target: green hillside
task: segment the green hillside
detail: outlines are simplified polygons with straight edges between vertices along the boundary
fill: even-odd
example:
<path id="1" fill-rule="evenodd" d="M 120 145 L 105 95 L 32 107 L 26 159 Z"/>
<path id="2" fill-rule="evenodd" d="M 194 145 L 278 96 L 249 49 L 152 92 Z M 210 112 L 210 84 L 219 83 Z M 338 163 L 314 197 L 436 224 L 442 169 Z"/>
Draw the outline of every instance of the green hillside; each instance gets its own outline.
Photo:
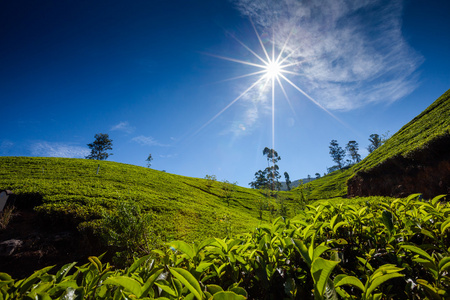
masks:
<path id="1" fill-rule="evenodd" d="M 363 169 L 367 171 L 390 158 L 400 155 L 406 157 L 418 150 L 425 148 L 427 144 L 439 137 L 450 134 L 450 90 L 448 90 L 420 114 L 404 126 L 381 146 L 359 163 L 352 168 L 353 172 L 358 171 Z"/>
<path id="2" fill-rule="evenodd" d="M 345 197 L 347 193 L 346 180 L 353 174 L 351 169 L 342 170 L 336 171 L 327 175 L 314 180 L 307 184 L 306 190 L 310 192 L 307 193 L 307 198 L 312 200 L 333 198 L 338 197 Z"/>
<path id="3" fill-rule="evenodd" d="M 367 171 L 383 163 L 387 160 L 397 156 L 409 157 L 415 152 L 426 148 L 430 143 L 438 138 L 450 135 L 450 90 L 448 90 L 420 114 L 404 126 L 381 146 L 359 163 L 346 170 L 336 171 L 313 181 L 309 185 L 310 190 L 309 199 L 316 199 L 347 196 L 347 180 L 353 176 L 359 171 Z"/>
<path id="4" fill-rule="evenodd" d="M 113 162 L 78 159 L 55 158 L 5 157 L 0 157 L 0 189 L 11 189 L 17 196 L 17 206 L 34 206 L 44 219 L 55 224 L 59 222 L 71 223 L 79 228 L 94 228 L 103 214 L 114 211 L 121 202 L 137 203 L 146 214 L 150 214 L 152 219 L 152 227 L 156 229 L 162 240 L 181 239 L 190 241 L 209 236 L 223 236 L 227 234 L 244 232 L 260 223 L 256 202 L 262 197 L 259 191 L 220 182 L 175 175 L 151 169 Z M 263 219 L 269 220 L 268 212 L 264 212 Z"/>

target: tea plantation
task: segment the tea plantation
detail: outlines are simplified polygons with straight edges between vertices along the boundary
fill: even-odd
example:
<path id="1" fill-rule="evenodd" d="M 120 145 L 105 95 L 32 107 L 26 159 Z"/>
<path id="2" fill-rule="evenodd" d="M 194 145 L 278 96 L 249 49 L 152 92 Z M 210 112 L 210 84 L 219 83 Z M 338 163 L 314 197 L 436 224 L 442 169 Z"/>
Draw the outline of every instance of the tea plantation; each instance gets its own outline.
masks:
<path id="1" fill-rule="evenodd" d="M 0 190 L 7 189 L 14 191 L 16 210 L 33 210 L 43 222 L 56 226 L 70 226 L 81 233 L 90 233 L 109 246 L 109 251 L 118 251 L 114 260 L 107 262 L 104 255 L 93 256 L 80 264 L 68 260 L 64 266 L 44 268 L 21 280 L 0 272 L 0 299 L 450 299 L 450 203 L 444 194 L 425 200 L 421 194 L 413 194 L 406 198 L 374 197 L 346 199 L 348 180 L 358 172 L 367 172 L 394 158 L 416 159 L 417 153 L 425 153 L 433 142 L 450 137 L 450 90 L 361 162 L 345 170 L 335 172 L 288 192 L 276 192 L 249 189 L 214 180 L 191 178 L 115 162 L 56 158 L 0 157 Z M 8 230 L 4 212 L 0 222 Z M 441 154 L 448 155 L 445 150 L 439 149 Z"/>
<path id="2" fill-rule="evenodd" d="M 115 269 L 108 263 L 101 263 L 101 257 L 90 257 L 88 263 L 81 266 L 71 263 L 52 271 L 52 267 L 45 268 L 22 280 L 15 280 L 5 273 L 0 273 L 0 294 L 3 299 L 271 299 L 448 299 L 450 287 L 450 206 L 441 196 L 425 202 L 419 195 L 412 195 L 406 199 L 390 199 L 373 197 L 363 204 L 334 204 L 330 201 L 306 206 L 302 212 L 292 219 L 277 218 L 272 224 L 264 224 L 247 233 L 230 238 L 210 238 L 191 243 L 180 241 L 169 242 L 163 249 L 152 250 L 150 254 L 135 260 L 129 268 Z"/>
<path id="3" fill-rule="evenodd" d="M 33 206 L 43 217 L 51 222 L 60 222 L 71 223 L 79 227 L 96 227 L 103 214 L 113 214 L 120 204 L 129 202 L 139 206 L 143 213 L 151 216 L 155 233 L 165 240 L 179 238 L 188 241 L 193 241 L 206 236 L 222 236 L 228 230 L 234 233 L 247 231 L 259 224 L 256 204 L 262 196 L 259 191 L 217 181 L 185 177 L 141 167 L 111 162 L 80 159 L 12 157 L 0 157 L 0 189 L 10 189 L 17 195 L 16 206 Z M 270 219 L 266 211 L 262 219 Z"/>

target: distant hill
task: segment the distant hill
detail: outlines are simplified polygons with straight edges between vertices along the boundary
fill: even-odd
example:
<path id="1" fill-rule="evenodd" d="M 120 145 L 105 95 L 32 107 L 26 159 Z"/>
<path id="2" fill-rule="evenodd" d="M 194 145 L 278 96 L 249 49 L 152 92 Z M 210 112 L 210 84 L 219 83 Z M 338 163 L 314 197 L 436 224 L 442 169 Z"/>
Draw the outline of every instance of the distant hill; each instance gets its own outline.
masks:
<path id="1" fill-rule="evenodd" d="M 305 184 L 312 181 L 316 179 L 317 178 L 302 178 L 304 179 L 299 179 L 291 182 L 291 186 L 290 184 L 291 189 L 293 189 L 297 187 L 302 184 Z M 281 191 L 288 191 L 288 189 L 286 183 L 287 182 L 280 182 L 281 184 Z"/>

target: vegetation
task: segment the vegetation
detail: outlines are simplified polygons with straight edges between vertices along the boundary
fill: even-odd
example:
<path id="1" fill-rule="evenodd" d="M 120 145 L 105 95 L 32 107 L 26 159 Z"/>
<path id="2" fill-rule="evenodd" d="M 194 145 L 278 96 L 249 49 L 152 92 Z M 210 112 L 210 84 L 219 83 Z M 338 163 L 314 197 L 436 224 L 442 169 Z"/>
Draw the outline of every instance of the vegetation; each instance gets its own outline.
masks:
<path id="1" fill-rule="evenodd" d="M 371 153 L 382 145 L 382 141 L 379 135 L 377 134 L 371 134 L 369 138 L 369 143 L 370 141 L 369 147 L 368 145 L 367 150 Z"/>
<path id="2" fill-rule="evenodd" d="M 95 140 L 93 143 L 87 144 L 90 149 L 91 149 L 91 154 L 85 157 L 88 159 L 102 160 L 106 160 L 109 156 L 114 154 L 106 152 L 109 150 L 112 150 L 112 140 L 110 139 L 108 134 L 99 133 L 101 134 L 95 134 Z"/>
<path id="3" fill-rule="evenodd" d="M 423 201 L 417 193 L 405 199 L 392 199 L 377 197 L 367 198 L 365 203 L 347 204 L 328 201 L 309 205 L 293 219 L 276 218 L 271 225 L 263 225 L 248 233 L 230 238 L 211 238 L 192 243 L 181 241 L 168 242 L 163 250 L 152 250 L 150 254 L 135 260 L 129 268 L 114 270 L 108 263 L 103 265 L 98 257 L 90 257 L 90 263 L 75 268 L 75 263 L 67 264 L 55 273 L 50 273 L 51 267 L 45 268 L 22 280 L 15 280 L 5 273 L 0 273 L 0 295 L 5 299 L 76 299 L 131 299 L 307 299 L 447 299 L 450 295 L 450 254 L 448 249 L 450 244 L 450 204 L 443 202 L 443 195 L 429 201 Z"/>
<path id="4" fill-rule="evenodd" d="M 115 215 L 122 202 L 132 202 L 139 206 L 141 213 L 152 217 L 152 225 L 157 238 L 162 242 L 174 239 L 181 239 L 191 241 L 206 237 L 225 237 L 224 223 L 220 221 L 225 215 L 234 226 L 230 234 L 248 231 L 260 223 L 255 201 L 263 194 L 259 191 L 232 185 L 232 197 L 227 196 L 228 191 L 224 192 L 224 185 L 206 180 L 175 175 L 146 168 L 112 162 L 61 158 L 0 157 L 0 189 L 11 189 L 17 196 L 17 201 L 23 202 L 30 207 L 34 206 L 44 222 L 70 224 L 80 230 L 98 231 L 105 214 Z M 270 220 L 269 211 L 263 211 L 263 220 Z"/>
<path id="5" fill-rule="evenodd" d="M 14 210 L 14 206 L 6 206 L 0 213 L 0 231 L 6 229 L 6 228 L 11 220 L 12 216 L 13 218 Z"/>
<path id="6" fill-rule="evenodd" d="M 147 164 L 147 167 L 150 168 L 151 167 L 151 163 L 153 159 L 151 154 L 149 154 L 146 160 Z"/>
<path id="7" fill-rule="evenodd" d="M 446 92 L 420 114 L 404 126 L 396 133 L 386 140 L 384 144 L 374 151 L 359 164 L 355 165 L 354 172 L 363 169 L 367 171 L 372 168 L 390 158 L 397 156 L 407 157 L 418 150 L 426 148 L 429 143 L 433 140 L 446 135 L 450 135 L 450 89 Z"/>
<path id="8" fill-rule="evenodd" d="M 329 152 L 333 160 L 337 165 L 339 169 L 342 169 L 344 164 L 345 152 L 339 145 L 337 141 L 336 140 L 332 140 L 329 147 L 330 151 Z"/>
<path id="9" fill-rule="evenodd" d="M 358 153 L 359 147 L 358 143 L 355 141 L 349 141 L 346 146 L 346 150 L 351 158 L 352 159 L 352 163 L 356 163 L 360 162 L 361 158 L 361 155 Z"/>
<path id="10" fill-rule="evenodd" d="M 100 235 L 117 251 L 116 259 L 129 262 L 129 268 L 119 269 L 101 262 L 102 257 L 90 257 L 88 264 L 77 267 L 75 263 L 69 263 L 54 273 L 47 267 L 19 281 L 0 272 L 0 299 L 153 299 L 450 299 L 450 205 L 443 195 L 428 201 L 416 194 L 404 199 L 378 197 L 343 199 L 346 194 L 346 180 L 359 170 L 367 170 L 397 155 L 407 157 L 419 149 L 424 149 L 431 141 L 450 134 L 450 90 L 358 164 L 334 172 L 304 184 L 288 192 L 275 192 L 266 184 L 262 190 L 246 189 L 227 182 L 217 182 L 215 175 L 207 175 L 205 179 L 190 178 L 139 167 L 103 161 L 52 158 L 0 157 L 0 189 L 12 189 L 17 196 L 15 207 L 33 207 L 45 222 L 57 225 L 64 221 L 81 230 L 91 230 Z M 263 153 L 274 166 L 279 157 L 274 150 L 266 148 Z M 256 173 L 266 180 L 271 168 Z M 1 223 L 7 225 L 6 215 L 2 215 Z M 269 175 L 275 183 L 276 173 Z"/>
<path id="11" fill-rule="evenodd" d="M 291 189 L 291 183 L 290 178 L 288 172 L 284 172 L 285 181 L 287 188 L 288 191 L 292 190 Z"/>
<path id="12" fill-rule="evenodd" d="M 272 191 L 276 190 L 280 190 L 282 185 L 278 180 L 282 177 L 279 173 L 279 166 L 276 164 L 281 158 L 275 150 L 265 147 L 263 150 L 263 155 L 267 157 L 268 167 L 264 171 L 260 170 L 255 173 L 255 181 L 248 183 L 252 188 L 259 189 L 263 189 L 268 188 L 272 190 Z"/>
<path id="13" fill-rule="evenodd" d="M 450 137 L 450 89 L 420 114 L 404 126 L 396 133 L 388 139 L 382 139 L 377 135 L 371 135 L 369 140 L 378 140 L 377 145 L 383 144 L 360 162 L 350 167 L 345 167 L 340 171 L 335 170 L 326 176 L 316 179 L 310 183 L 311 191 L 309 194 L 309 199 L 314 199 L 338 197 L 345 197 L 347 193 L 347 183 L 348 179 L 361 170 L 368 171 L 389 159 L 399 156 L 407 157 L 412 156 L 415 152 L 427 148 L 432 141 L 444 137 Z"/>

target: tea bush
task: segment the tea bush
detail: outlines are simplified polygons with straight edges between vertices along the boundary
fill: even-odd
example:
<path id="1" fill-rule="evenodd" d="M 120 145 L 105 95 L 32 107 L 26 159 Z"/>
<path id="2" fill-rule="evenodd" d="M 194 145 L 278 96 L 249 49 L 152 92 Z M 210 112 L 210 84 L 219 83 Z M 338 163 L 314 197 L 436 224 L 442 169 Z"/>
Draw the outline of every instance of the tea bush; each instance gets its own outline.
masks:
<path id="1" fill-rule="evenodd" d="M 75 263 L 66 265 L 53 275 L 49 273 L 49 268 L 41 269 L 26 279 L 14 280 L 8 274 L 0 273 L 0 299 L 89 299 L 307 299 L 448 299 L 450 295 L 450 205 L 440 196 L 425 202 L 418 193 L 405 199 L 375 198 L 362 205 L 326 202 L 309 205 L 298 215 L 291 219 L 278 218 L 271 224 L 262 225 L 251 232 L 232 238 L 211 238 L 193 243 L 178 241 L 168 242 L 163 249 L 152 250 L 150 254 L 138 259 L 127 269 L 114 269 L 108 264 L 101 264 L 100 258 L 90 257 L 90 263 L 76 268 Z"/>

